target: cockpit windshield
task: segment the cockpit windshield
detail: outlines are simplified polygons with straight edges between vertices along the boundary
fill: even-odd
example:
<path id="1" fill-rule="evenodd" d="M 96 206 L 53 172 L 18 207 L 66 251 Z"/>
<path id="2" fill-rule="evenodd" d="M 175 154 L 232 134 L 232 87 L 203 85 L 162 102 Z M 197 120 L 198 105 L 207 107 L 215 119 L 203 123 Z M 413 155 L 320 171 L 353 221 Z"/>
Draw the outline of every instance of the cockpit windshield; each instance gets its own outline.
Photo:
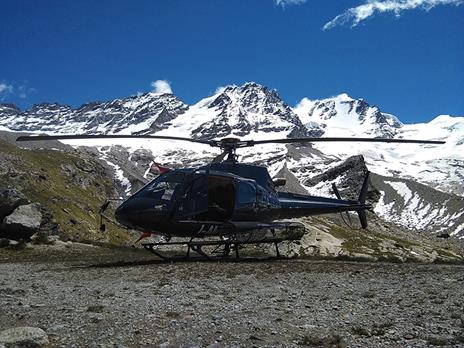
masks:
<path id="1" fill-rule="evenodd" d="M 160 210 L 169 210 L 171 206 L 182 194 L 183 189 L 184 185 L 183 185 L 185 178 L 186 173 L 178 172 L 172 172 L 160 176 L 149 184 L 142 190 L 139 192 L 139 196 L 148 198 L 153 199 L 155 204 L 154 208 Z"/>

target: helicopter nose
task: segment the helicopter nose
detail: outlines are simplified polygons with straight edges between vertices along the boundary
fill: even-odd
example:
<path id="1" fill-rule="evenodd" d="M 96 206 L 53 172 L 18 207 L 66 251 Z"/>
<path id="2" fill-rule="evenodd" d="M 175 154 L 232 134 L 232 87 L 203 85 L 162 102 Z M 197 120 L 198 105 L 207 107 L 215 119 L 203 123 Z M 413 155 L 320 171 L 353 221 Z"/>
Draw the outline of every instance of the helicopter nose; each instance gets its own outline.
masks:
<path id="1" fill-rule="evenodd" d="M 123 203 L 116 209 L 115 214 L 116 221 L 122 225 L 128 228 L 135 229 L 135 223 L 139 214 L 139 209 L 130 200 Z"/>

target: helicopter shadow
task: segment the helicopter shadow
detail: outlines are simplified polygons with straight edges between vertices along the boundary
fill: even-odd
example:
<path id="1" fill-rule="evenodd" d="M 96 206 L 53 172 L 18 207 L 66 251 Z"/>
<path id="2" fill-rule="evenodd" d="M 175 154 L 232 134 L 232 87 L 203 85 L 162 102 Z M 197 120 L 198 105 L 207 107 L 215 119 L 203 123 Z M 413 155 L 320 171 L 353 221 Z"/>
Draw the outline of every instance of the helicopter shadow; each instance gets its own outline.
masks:
<path id="1" fill-rule="evenodd" d="M 177 258 L 163 260 L 163 259 L 146 260 L 136 261 L 121 261 L 97 263 L 80 266 L 77 267 L 82 268 L 115 268 L 132 267 L 152 265 L 186 264 L 197 263 L 262 263 L 278 261 L 292 260 L 291 258 L 285 257 L 254 257 L 232 258 L 210 258 L 193 257 L 189 258 Z"/>

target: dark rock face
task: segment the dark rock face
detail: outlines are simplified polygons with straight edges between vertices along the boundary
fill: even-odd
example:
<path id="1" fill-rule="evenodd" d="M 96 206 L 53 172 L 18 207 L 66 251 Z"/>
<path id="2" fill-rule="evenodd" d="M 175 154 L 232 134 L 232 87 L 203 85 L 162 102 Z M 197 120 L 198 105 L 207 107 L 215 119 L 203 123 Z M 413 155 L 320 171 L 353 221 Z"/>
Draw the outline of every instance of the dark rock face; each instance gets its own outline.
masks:
<path id="1" fill-rule="evenodd" d="M 358 155 L 350 157 L 342 163 L 334 167 L 319 175 L 317 175 L 305 181 L 305 185 L 310 187 L 316 185 L 321 182 L 328 181 L 333 181 L 339 178 L 341 178 L 337 186 L 343 198 L 357 199 L 361 185 L 368 170 L 362 155 Z M 368 199 L 375 196 L 375 192 L 371 191 L 368 195 Z"/>
<path id="2" fill-rule="evenodd" d="M 313 186 L 322 181 L 328 181 L 333 180 L 349 171 L 354 171 L 363 175 L 367 172 L 367 168 L 365 164 L 364 159 L 362 155 L 358 155 L 350 157 L 339 165 L 334 167 L 323 173 L 307 180 L 305 184 L 309 186 Z"/>
<path id="3" fill-rule="evenodd" d="M 28 239 L 39 230 L 42 219 L 41 208 L 39 203 L 33 203 L 32 204 L 22 205 L 18 207 L 9 215 L 4 219 L 0 229 L 0 236 L 15 240 Z"/>
<path id="4" fill-rule="evenodd" d="M 21 205 L 28 204 L 29 200 L 20 192 L 14 189 L 10 189 L 0 188 L 0 221 L 3 221 L 3 219 L 14 211 L 17 207 Z"/>
<path id="5" fill-rule="evenodd" d="M 296 193 L 301 194 L 308 194 L 307 190 L 304 188 L 292 172 L 287 169 L 286 163 L 283 168 L 274 176 L 277 178 L 282 178 L 286 179 L 286 183 L 285 186 L 277 188 L 277 191 L 286 192 Z"/>

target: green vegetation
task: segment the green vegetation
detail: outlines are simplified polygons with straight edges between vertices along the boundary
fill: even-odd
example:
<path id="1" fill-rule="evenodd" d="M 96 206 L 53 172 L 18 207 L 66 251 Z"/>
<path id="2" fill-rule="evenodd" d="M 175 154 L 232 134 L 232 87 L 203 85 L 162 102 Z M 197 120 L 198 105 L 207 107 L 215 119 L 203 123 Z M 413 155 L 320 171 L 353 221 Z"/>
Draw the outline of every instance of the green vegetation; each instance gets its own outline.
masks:
<path id="1" fill-rule="evenodd" d="M 114 183 L 109 178 L 103 165 L 89 156 L 54 150 L 32 150 L 22 149 L 0 139 L 0 181 L 2 186 L 14 188 L 24 193 L 31 201 L 40 203 L 46 210 L 52 214 L 62 232 L 61 239 L 102 244 L 125 245 L 128 241 L 128 235 L 125 231 L 112 225 L 108 232 L 102 234 L 99 230 L 99 208 L 106 198 L 115 196 Z"/>

